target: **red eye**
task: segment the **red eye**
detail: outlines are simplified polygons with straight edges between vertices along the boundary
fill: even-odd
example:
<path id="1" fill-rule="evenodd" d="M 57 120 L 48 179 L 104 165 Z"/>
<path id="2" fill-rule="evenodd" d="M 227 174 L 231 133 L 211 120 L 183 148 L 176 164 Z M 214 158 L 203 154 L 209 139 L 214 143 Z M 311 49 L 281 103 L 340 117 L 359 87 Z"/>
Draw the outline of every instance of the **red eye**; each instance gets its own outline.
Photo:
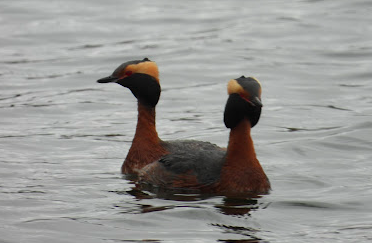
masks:
<path id="1" fill-rule="evenodd" d="M 125 75 L 128 76 L 132 75 L 132 71 L 127 71 L 126 70 Z"/>

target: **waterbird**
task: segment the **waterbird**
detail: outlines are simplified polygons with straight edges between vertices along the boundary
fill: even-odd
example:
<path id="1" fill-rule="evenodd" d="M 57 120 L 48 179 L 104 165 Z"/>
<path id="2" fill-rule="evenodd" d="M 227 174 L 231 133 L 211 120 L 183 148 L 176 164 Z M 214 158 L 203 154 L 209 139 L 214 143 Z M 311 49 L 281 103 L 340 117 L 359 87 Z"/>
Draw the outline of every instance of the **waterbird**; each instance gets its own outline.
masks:
<path id="1" fill-rule="evenodd" d="M 167 150 L 164 148 L 163 143 L 159 138 L 156 128 L 156 123 L 155 118 L 156 114 L 155 109 L 160 97 L 161 89 L 159 81 L 159 73 L 157 64 L 145 57 L 143 60 L 137 60 L 125 62 L 115 69 L 115 71 L 109 76 L 98 80 L 97 83 L 107 83 L 112 82 L 117 83 L 131 90 L 131 91 L 138 101 L 138 116 L 136 130 L 132 144 L 121 168 L 122 174 L 137 174 L 140 169 L 149 164 L 157 160 L 162 156 L 167 154 Z"/>
<path id="2" fill-rule="evenodd" d="M 201 192 L 230 194 L 233 193 L 251 193 L 264 194 L 269 192 L 271 188 L 269 180 L 265 173 L 256 156 L 253 141 L 251 135 L 251 128 L 255 126 L 258 122 L 261 114 L 262 105 L 261 98 L 261 84 L 256 78 L 240 76 L 240 78 L 229 80 L 227 87 L 227 91 L 229 96 L 225 107 L 224 116 L 224 122 L 226 127 L 230 129 L 229 139 L 227 149 L 224 149 L 212 144 L 194 141 L 180 141 L 166 146 L 168 153 L 155 162 L 149 164 L 142 169 L 139 174 L 140 182 L 161 188 L 178 189 L 187 189 L 196 190 Z"/>
<path id="3" fill-rule="evenodd" d="M 250 132 L 252 127 L 256 125 L 260 117 L 262 105 L 261 100 L 261 85 L 257 79 L 243 76 L 229 81 L 227 88 L 229 96 L 225 107 L 224 120 L 226 127 L 231 129 L 227 149 L 219 147 L 213 143 L 191 140 L 162 141 L 158 136 L 155 124 L 155 108 L 159 100 L 161 91 L 158 68 L 155 62 L 146 59 L 126 62 L 120 65 L 110 76 L 98 80 L 97 82 L 102 83 L 114 82 L 130 89 L 138 101 L 138 117 L 135 135 L 130 149 L 122 166 L 122 174 L 138 174 L 140 182 L 161 188 L 172 189 L 188 189 L 206 192 L 229 193 L 233 192 L 240 193 L 252 192 L 257 193 L 267 193 L 270 189 L 270 183 L 256 157 L 253 143 Z"/>
<path id="4" fill-rule="evenodd" d="M 159 71 L 156 63 L 145 57 L 143 60 L 137 60 L 125 62 L 115 69 L 113 73 L 107 77 L 99 79 L 97 83 L 108 83 L 112 82 L 117 83 L 129 89 L 137 99 L 138 113 L 137 124 L 135 134 L 130 148 L 121 168 L 123 174 L 137 175 L 142 168 L 151 163 L 158 160 L 163 156 L 170 153 L 174 150 L 184 147 L 194 147 L 195 149 L 206 148 L 217 148 L 217 146 L 208 142 L 192 141 L 164 141 L 159 138 L 156 128 L 156 106 L 160 98 L 161 88 L 159 80 Z"/>

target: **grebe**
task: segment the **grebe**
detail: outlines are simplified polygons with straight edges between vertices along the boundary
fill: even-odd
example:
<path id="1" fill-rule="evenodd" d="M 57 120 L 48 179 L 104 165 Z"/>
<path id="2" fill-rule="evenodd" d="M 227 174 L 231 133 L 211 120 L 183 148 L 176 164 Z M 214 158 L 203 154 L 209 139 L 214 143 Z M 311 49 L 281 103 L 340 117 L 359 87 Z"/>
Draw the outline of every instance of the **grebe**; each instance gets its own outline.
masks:
<path id="1" fill-rule="evenodd" d="M 230 194 L 228 193 L 253 193 L 264 194 L 269 192 L 270 188 L 270 183 L 258 160 L 257 160 L 253 142 L 251 135 L 251 128 L 256 125 L 260 117 L 262 105 L 261 100 L 261 86 L 258 80 L 254 78 L 243 76 L 237 79 L 229 80 L 227 88 L 229 97 L 226 104 L 224 114 L 224 121 L 226 128 L 231 128 L 227 150 L 223 149 L 209 143 L 193 141 L 184 141 L 169 143 L 163 145 L 169 152 L 158 160 L 145 166 L 139 173 L 139 178 L 141 183 L 147 184 L 167 189 L 184 189 L 197 190 L 201 192 Z"/>
<path id="2" fill-rule="evenodd" d="M 109 76 L 98 80 L 97 83 L 105 83 L 114 82 L 130 89 L 138 101 L 138 119 L 134 138 L 132 144 L 121 168 L 122 174 L 132 174 L 137 175 L 140 169 L 153 162 L 158 160 L 167 154 L 187 148 L 187 151 L 194 150 L 215 150 L 217 146 L 207 142 L 193 141 L 171 141 L 163 142 L 158 136 L 155 119 L 156 114 L 155 109 L 159 99 L 161 91 L 158 68 L 155 62 L 151 61 L 147 58 L 144 59 L 126 62 L 122 64 Z"/>
<path id="3" fill-rule="evenodd" d="M 138 117 L 135 135 L 131 146 L 121 169 L 123 174 L 137 174 L 138 170 L 142 168 L 148 164 L 157 160 L 162 156 L 168 153 L 162 145 L 162 141 L 159 139 L 155 124 L 155 108 L 160 97 L 161 89 L 159 81 L 159 75 L 158 68 L 155 62 L 150 61 L 147 57 L 142 60 L 138 60 L 126 62 L 122 64 L 109 76 L 98 80 L 97 83 L 104 83 L 115 82 L 125 87 L 129 88 L 138 101 Z"/>

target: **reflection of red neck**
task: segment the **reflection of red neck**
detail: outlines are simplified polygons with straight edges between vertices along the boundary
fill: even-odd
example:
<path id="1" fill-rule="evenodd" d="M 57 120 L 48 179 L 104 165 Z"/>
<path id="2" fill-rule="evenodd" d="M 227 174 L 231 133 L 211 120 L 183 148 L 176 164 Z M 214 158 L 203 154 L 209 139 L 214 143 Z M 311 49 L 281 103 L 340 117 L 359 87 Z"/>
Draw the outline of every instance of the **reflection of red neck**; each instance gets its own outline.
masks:
<path id="1" fill-rule="evenodd" d="M 270 184 L 259 162 L 256 157 L 253 141 L 250 133 L 251 129 L 251 125 L 248 119 L 243 119 L 237 126 L 231 129 L 230 134 L 225 163 L 222 169 L 221 176 L 221 187 L 227 191 L 230 190 L 238 192 L 243 192 L 252 191 L 266 193 L 270 188 Z"/>
<path id="2" fill-rule="evenodd" d="M 155 121 L 155 107 L 146 106 L 138 102 L 138 118 L 136 130 L 132 145 L 129 151 L 124 163 L 122 167 L 122 173 L 126 174 L 131 173 L 136 173 L 142 168 L 148 164 L 153 162 L 158 159 L 163 155 L 167 153 L 165 149 L 160 145 L 161 140 L 159 138 L 156 130 Z"/>

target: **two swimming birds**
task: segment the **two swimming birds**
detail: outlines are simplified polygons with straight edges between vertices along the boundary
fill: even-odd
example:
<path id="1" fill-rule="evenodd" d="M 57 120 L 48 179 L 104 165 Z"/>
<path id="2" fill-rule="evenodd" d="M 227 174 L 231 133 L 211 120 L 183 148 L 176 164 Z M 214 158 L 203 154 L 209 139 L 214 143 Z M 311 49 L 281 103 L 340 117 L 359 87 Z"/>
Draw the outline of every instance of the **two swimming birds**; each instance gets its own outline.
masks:
<path id="1" fill-rule="evenodd" d="M 146 59 L 131 61 L 122 64 L 109 76 L 98 80 L 99 84 L 112 82 L 117 83 L 129 89 L 138 100 L 138 117 L 136 129 L 133 141 L 122 167 L 122 174 L 138 174 L 139 182 L 166 189 L 188 189 L 208 193 L 251 193 L 264 194 L 270 191 L 270 182 L 257 159 L 251 134 L 251 128 L 256 125 L 260 117 L 262 107 L 261 98 L 261 86 L 258 80 L 254 78 L 241 76 L 240 78 L 230 80 L 227 85 L 228 97 L 224 112 L 224 124 L 230 131 L 227 148 L 222 148 L 208 142 L 189 140 L 164 141 L 159 138 L 156 128 L 155 115 L 155 109 L 160 97 L 161 89 L 158 68 L 155 62 Z"/>

